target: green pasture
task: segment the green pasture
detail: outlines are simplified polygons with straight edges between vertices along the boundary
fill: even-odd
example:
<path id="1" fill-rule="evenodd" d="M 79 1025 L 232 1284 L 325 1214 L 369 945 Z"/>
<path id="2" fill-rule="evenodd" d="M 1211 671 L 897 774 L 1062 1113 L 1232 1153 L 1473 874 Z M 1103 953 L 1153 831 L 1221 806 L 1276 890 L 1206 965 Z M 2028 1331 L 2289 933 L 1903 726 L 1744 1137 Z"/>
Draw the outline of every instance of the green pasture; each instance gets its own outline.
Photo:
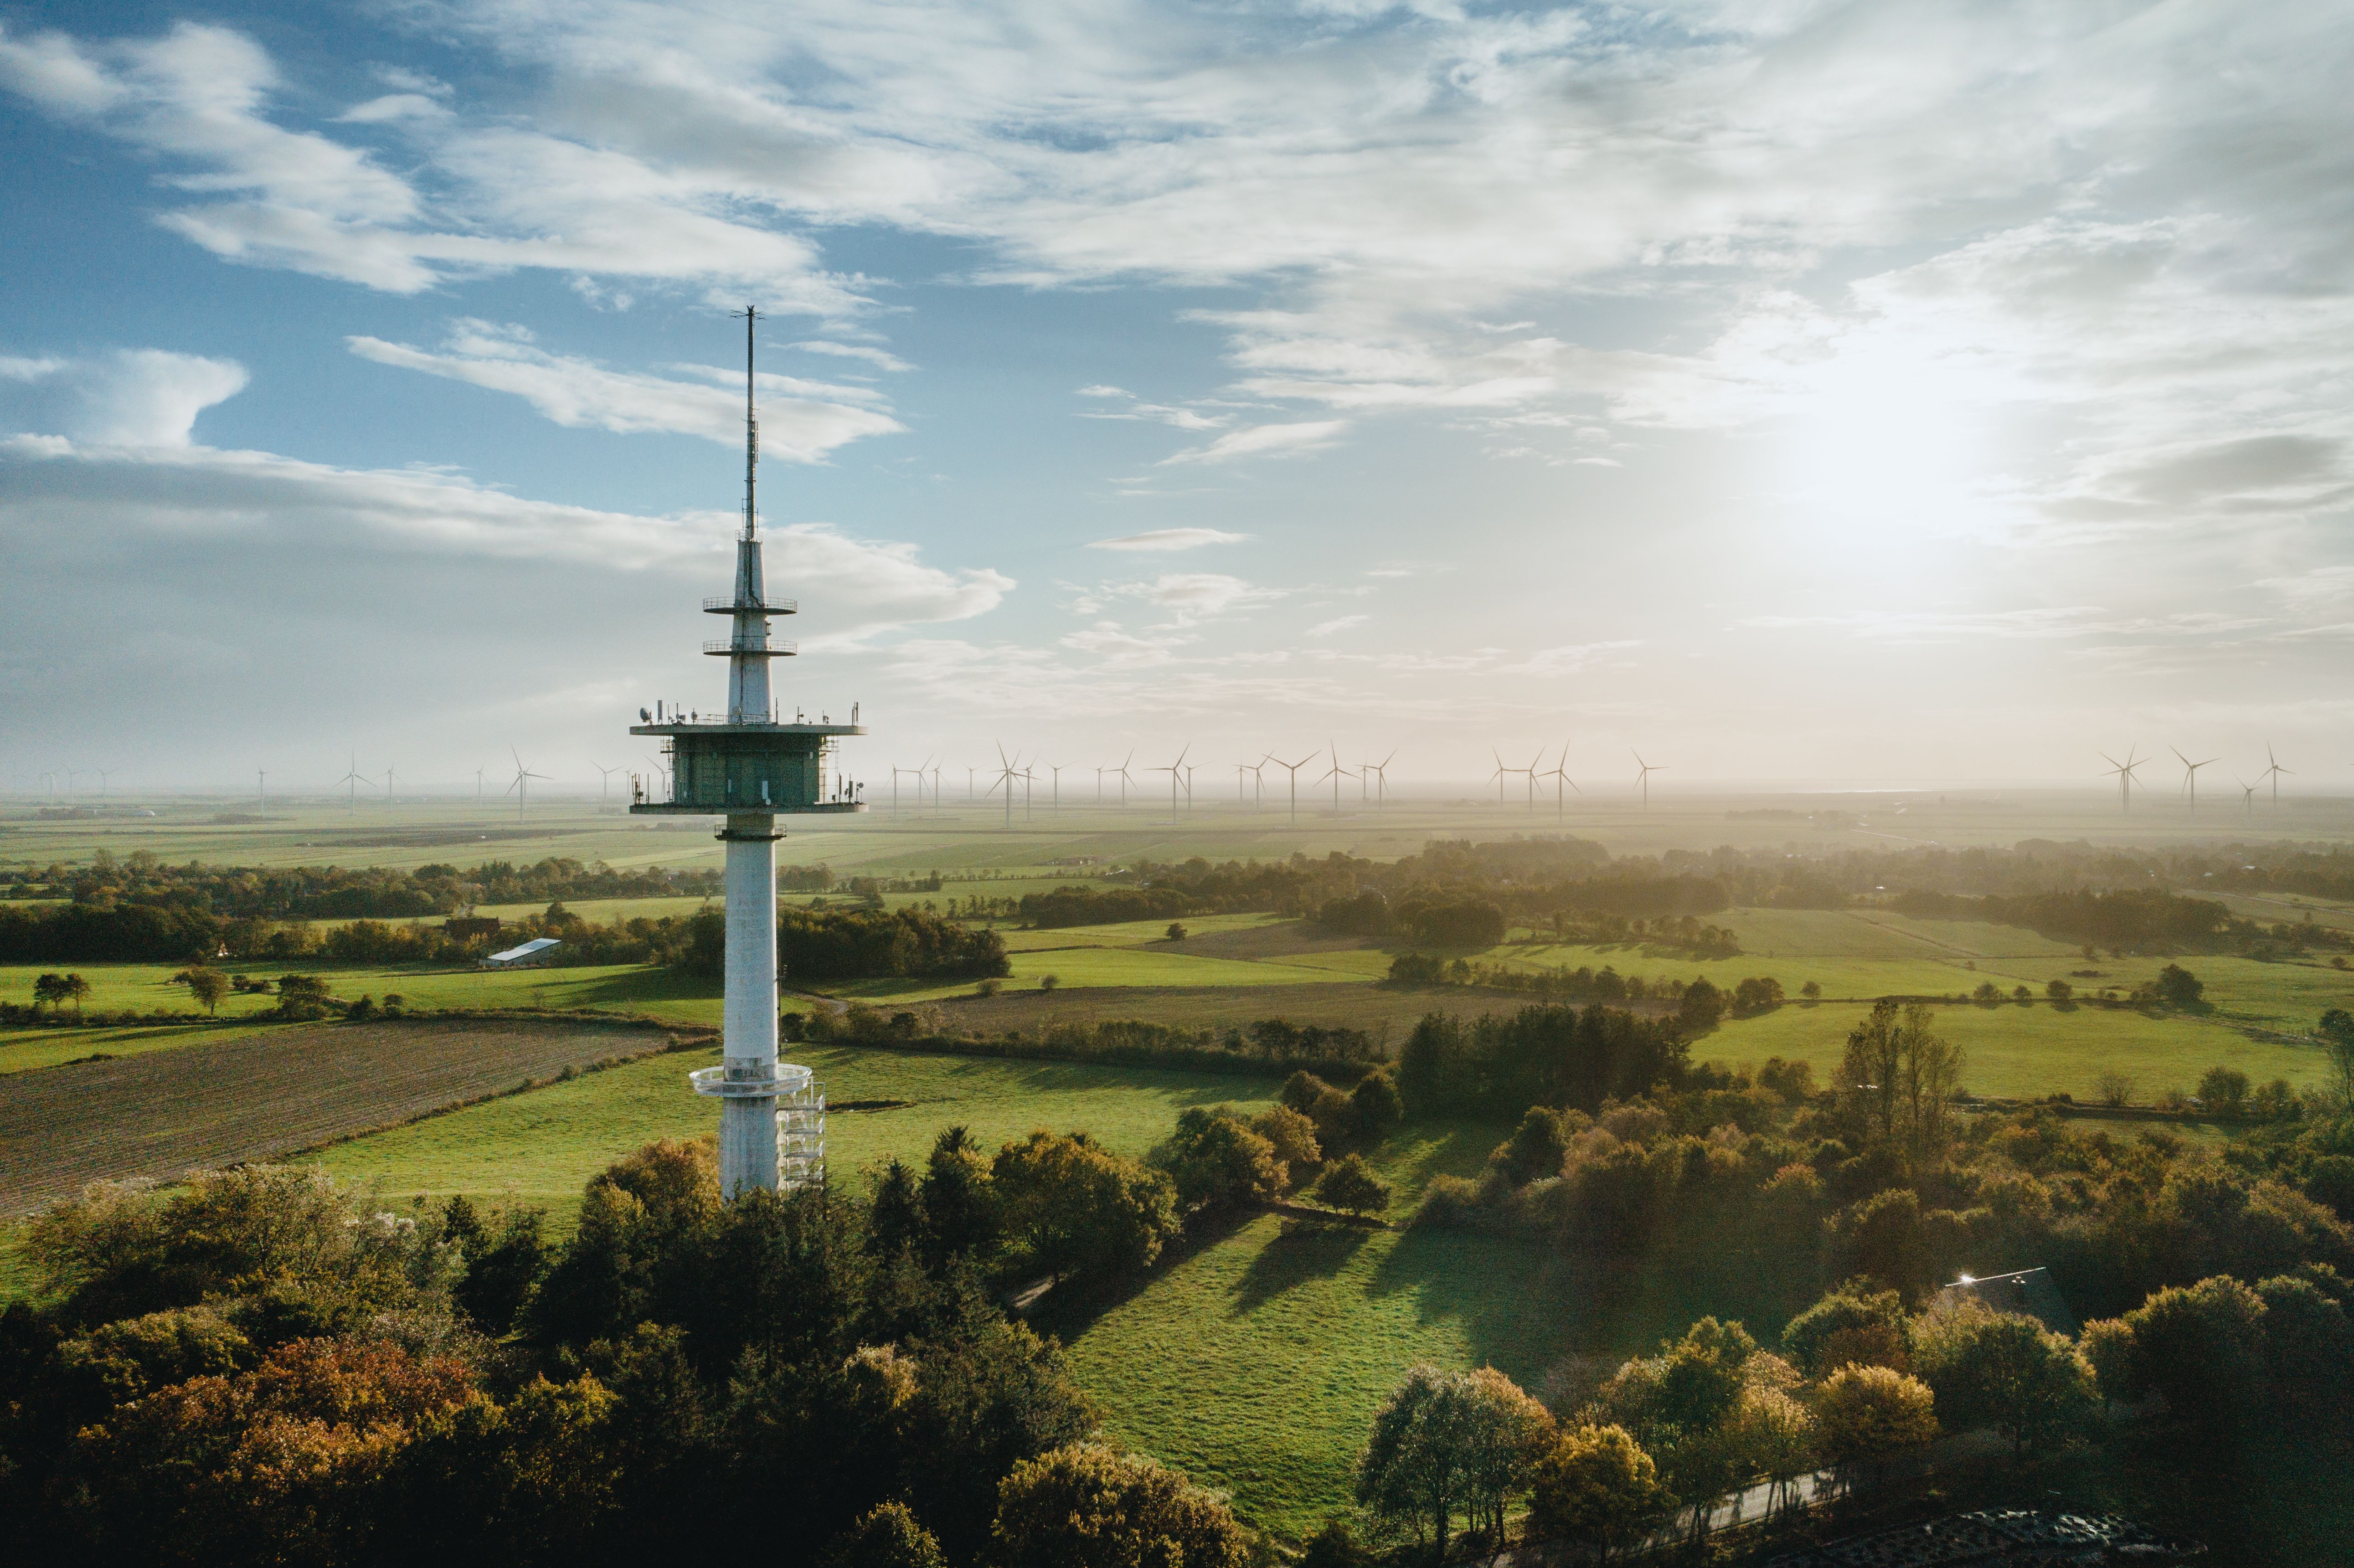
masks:
<path id="1" fill-rule="evenodd" d="M 790 1047 L 791 1058 L 812 1067 L 831 1103 L 898 1101 L 891 1109 L 832 1110 L 827 1125 L 828 1164 L 834 1181 L 855 1181 L 867 1167 L 893 1156 L 920 1158 L 940 1128 L 960 1122 L 988 1149 L 1039 1128 L 1088 1130 L 1123 1155 L 1140 1156 L 1168 1133 L 1180 1111 L 1190 1106 L 1229 1102 L 1256 1110 L 1269 1103 L 1280 1079 L 895 1052 L 855 1046 Z M 568 1228 L 586 1181 L 613 1160 L 657 1138 L 701 1138 L 716 1128 L 716 1105 L 691 1093 L 685 1075 L 719 1060 L 714 1050 L 669 1053 L 332 1146 L 320 1158 L 337 1176 L 379 1185 L 387 1194 L 438 1200 L 461 1191 L 479 1200 L 546 1205 L 560 1227 Z"/>
<path id="2" fill-rule="evenodd" d="M 1261 1527 L 1300 1535 L 1350 1502 L 1354 1463 L 1376 1408 L 1416 1361 L 1453 1368 L 1494 1365 L 1533 1392 L 1565 1357 L 1620 1358 L 1649 1348 L 1707 1311 L 1743 1319 L 1766 1338 L 1800 1304 L 1763 1294 L 1755 1276 L 1687 1279 L 1661 1271 L 1591 1270 L 1519 1240 L 1433 1231 L 1373 1231 L 1257 1214 L 1161 1266 L 1134 1292 L 1097 1313 L 1041 1314 L 1041 1327 L 1065 1332 L 1075 1373 L 1101 1404 L 1115 1436 L 1232 1494 L 1236 1510 Z M 1433 1175 L 1474 1173 L 1509 1128 L 1473 1123 L 1409 1126 L 1373 1160 L 1395 1190 L 1392 1213 L 1404 1219 Z"/>
<path id="3" fill-rule="evenodd" d="M 1009 953 L 1076 948 L 1130 948 L 1166 943 L 1168 920 L 1148 920 L 1093 926 L 1035 929 L 1000 927 Z M 1285 916 L 1261 913 L 1218 915 L 1187 917 L 1182 922 L 1191 938 L 1287 924 Z"/>
<path id="4" fill-rule="evenodd" d="M 2258 1084 L 2283 1077 L 2296 1087 L 2322 1082 L 2326 1070 L 2319 1046 L 2264 1040 L 2202 1018 L 2118 1009 L 2057 1008 L 2040 1001 L 2031 1005 L 1945 1004 L 1935 1008 L 1937 1031 L 1961 1046 L 1966 1054 L 1961 1081 L 1974 1093 L 1997 1097 L 2039 1097 L 2061 1091 L 2090 1100 L 2101 1075 L 2113 1070 L 2133 1079 L 2137 1104 L 2169 1087 L 2191 1091 L 2205 1069 L 2219 1065 L 2239 1068 Z M 1847 1035 L 1868 1011 L 1866 1003 L 1789 1004 L 1763 1015 L 1727 1022 L 1692 1044 L 1695 1058 L 1755 1065 L 1772 1055 L 1810 1062 L 1819 1083 L 1829 1083 L 1841 1058 Z"/>

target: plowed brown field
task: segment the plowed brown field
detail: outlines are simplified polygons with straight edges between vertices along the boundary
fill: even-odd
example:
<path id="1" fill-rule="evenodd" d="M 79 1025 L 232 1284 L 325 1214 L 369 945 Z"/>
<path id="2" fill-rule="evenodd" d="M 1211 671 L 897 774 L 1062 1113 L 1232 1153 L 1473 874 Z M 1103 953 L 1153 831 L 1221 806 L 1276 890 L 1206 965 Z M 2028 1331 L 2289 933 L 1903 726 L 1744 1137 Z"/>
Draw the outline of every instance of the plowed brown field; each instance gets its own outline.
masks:
<path id="1" fill-rule="evenodd" d="M 417 1117 L 580 1067 L 663 1051 L 671 1038 L 658 1027 L 621 1022 L 454 1020 L 380 1024 L 329 1024 L 114 1061 L 75 1064 L 0 1077 L 0 1218 L 15 1218 L 70 1195 L 90 1180 L 138 1177 L 174 1181 L 192 1170 L 267 1159 Z"/>

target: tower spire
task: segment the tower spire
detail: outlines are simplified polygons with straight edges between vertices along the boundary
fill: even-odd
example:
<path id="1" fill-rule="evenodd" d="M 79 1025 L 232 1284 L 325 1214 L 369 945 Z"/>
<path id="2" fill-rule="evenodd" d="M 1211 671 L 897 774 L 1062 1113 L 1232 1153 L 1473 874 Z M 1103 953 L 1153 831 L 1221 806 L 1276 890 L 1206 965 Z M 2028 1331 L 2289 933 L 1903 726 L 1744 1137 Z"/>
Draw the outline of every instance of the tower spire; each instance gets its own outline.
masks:
<path id="1" fill-rule="evenodd" d="M 747 323 L 747 443 L 745 517 L 742 537 L 748 540 L 757 537 L 757 466 L 758 459 L 758 431 L 755 397 L 755 329 L 758 316 L 757 307 L 748 304 L 743 313 L 737 313 Z"/>

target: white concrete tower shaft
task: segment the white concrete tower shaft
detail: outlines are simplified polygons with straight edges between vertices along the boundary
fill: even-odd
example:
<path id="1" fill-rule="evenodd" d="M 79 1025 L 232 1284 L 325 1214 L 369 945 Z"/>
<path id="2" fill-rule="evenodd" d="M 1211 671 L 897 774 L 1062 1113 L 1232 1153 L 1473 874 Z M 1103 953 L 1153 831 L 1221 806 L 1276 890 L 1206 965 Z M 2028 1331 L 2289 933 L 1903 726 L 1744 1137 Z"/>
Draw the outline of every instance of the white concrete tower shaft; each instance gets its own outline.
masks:
<path id="1" fill-rule="evenodd" d="M 777 1105 L 779 1025 L 775 822 L 773 814 L 745 811 L 726 817 L 725 833 L 726 960 L 723 1029 L 724 1075 L 732 1091 L 723 1097 L 718 1154 L 721 1192 L 729 1196 L 754 1186 L 773 1191 L 779 1185 Z M 754 355 L 758 310 L 747 307 L 747 451 L 744 517 L 737 550 L 728 680 L 729 724 L 770 722 L 767 606 L 757 509 L 758 433 Z"/>

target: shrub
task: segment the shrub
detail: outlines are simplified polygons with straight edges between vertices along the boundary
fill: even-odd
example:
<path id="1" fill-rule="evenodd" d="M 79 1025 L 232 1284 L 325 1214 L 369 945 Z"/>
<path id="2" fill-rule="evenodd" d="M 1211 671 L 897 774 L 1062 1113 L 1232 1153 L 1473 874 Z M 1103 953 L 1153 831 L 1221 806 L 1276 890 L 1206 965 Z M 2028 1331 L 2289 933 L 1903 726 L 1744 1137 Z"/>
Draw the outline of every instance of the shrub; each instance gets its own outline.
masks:
<path id="1" fill-rule="evenodd" d="M 1388 1208 L 1393 1189 L 1374 1174 L 1361 1156 L 1352 1153 L 1329 1164 L 1316 1192 L 1325 1203 L 1344 1212 L 1363 1215 L 1375 1214 Z"/>
<path id="2" fill-rule="evenodd" d="M 1102 1568 L 1117 1564 L 1182 1563 L 1187 1568 L 1243 1568 L 1247 1554 L 1245 1535 L 1224 1501 L 1148 1457 L 1121 1454 L 1099 1444 L 1088 1443 L 1061 1448 L 1016 1465 L 1002 1482 L 992 1534 L 993 1560 L 1008 1568 Z"/>

